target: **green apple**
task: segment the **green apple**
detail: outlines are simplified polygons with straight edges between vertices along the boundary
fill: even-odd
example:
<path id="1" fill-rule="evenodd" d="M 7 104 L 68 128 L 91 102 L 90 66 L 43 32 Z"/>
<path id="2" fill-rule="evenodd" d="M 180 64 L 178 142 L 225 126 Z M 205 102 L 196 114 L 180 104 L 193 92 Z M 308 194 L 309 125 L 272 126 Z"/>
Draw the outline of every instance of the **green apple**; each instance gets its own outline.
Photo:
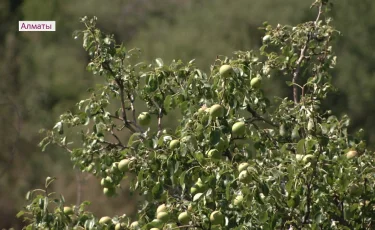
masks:
<path id="1" fill-rule="evenodd" d="M 304 155 L 300 154 L 296 154 L 295 156 L 297 161 L 299 161 L 303 160 Z"/>
<path id="2" fill-rule="evenodd" d="M 149 230 L 161 230 L 158 228 L 152 228 Z"/>
<path id="3" fill-rule="evenodd" d="M 307 163 L 311 161 L 315 158 L 315 156 L 311 154 L 308 154 L 304 156 L 303 157 L 302 159 L 303 163 Z"/>
<path id="4" fill-rule="evenodd" d="M 245 183 L 249 183 L 251 180 L 251 176 L 248 172 L 247 170 L 243 170 L 245 171 L 241 171 L 239 175 L 239 178 L 238 178 L 240 182 Z"/>
<path id="5" fill-rule="evenodd" d="M 347 159 L 351 159 L 357 156 L 358 154 L 358 152 L 354 150 L 351 150 L 347 152 L 346 155 Z"/>
<path id="6" fill-rule="evenodd" d="M 74 212 L 72 208 L 70 207 L 64 207 L 63 210 L 64 214 L 69 215 L 74 214 Z"/>
<path id="7" fill-rule="evenodd" d="M 150 124 L 151 120 L 151 115 L 147 112 L 142 112 L 138 117 L 138 123 L 142 126 L 148 126 Z"/>
<path id="8" fill-rule="evenodd" d="M 125 230 L 126 228 L 125 229 L 125 224 L 123 223 L 117 223 L 115 226 L 115 230 Z"/>
<path id="9" fill-rule="evenodd" d="M 211 117 L 214 118 L 220 117 L 224 116 L 224 109 L 221 105 L 217 104 L 214 104 L 214 105 L 210 107 L 209 112 Z"/>
<path id="10" fill-rule="evenodd" d="M 108 187 L 112 186 L 113 181 L 111 177 L 107 176 L 108 177 L 102 178 L 101 183 L 102 186 L 104 187 Z"/>
<path id="11" fill-rule="evenodd" d="M 219 211 L 215 211 L 210 214 L 210 220 L 212 225 L 219 225 L 223 224 L 224 220 L 224 215 Z"/>
<path id="12" fill-rule="evenodd" d="M 172 230 L 178 229 L 178 225 L 175 223 L 168 223 L 166 226 L 166 230 L 171 230 L 174 229 Z"/>
<path id="13" fill-rule="evenodd" d="M 279 132 L 280 136 L 285 137 L 286 135 L 286 131 L 285 124 L 282 124 L 280 127 Z"/>
<path id="14" fill-rule="evenodd" d="M 269 35 L 265 35 L 262 40 L 264 41 L 262 42 L 266 42 L 270 40 L 271 38 L 271 36 Z"/>
<path id="15" fill-rule="evenodd" d="M 106 216 L 102 217 L 99 221 L 100 224 L 109 224 L 113 221 L 112 220 L 109 216 Z"/>
<path id="16" fill-rule="evenodd" d="M 130 229 L 135 229 L 133 230 L 139 229 L 139 222 L 137 221 L 135 221 L 130 224 Z"/>
<path id="17" fill-rule="evenodd" d="M 180 146 L 180 141 L 178 140 L 172 140 L 169 145 L 169 148 L 173 150 L 179 148 Z"/>
<path id="18" fill-rule="evenodd" d="M 240 163 L 238 167 L 238 171 L 241 172 L 245 170 L 246 170 L 249 165 L 247 162 L 242 162 L 244 163 Z"/>
<path id="19" fill-rule="evenodd" d="M 156 213 L 162 212 L 166 212 L 168 210 L 165 204 L 162 204 L 158 206 Z"/>
<path id="20" fill-rule="evenodd" d="M 153 219 L 151 223 L 150 223 L 152 227 L 161 228 L 162 227 L 164 223 L 160 220 L 158 219 L 154 219 L 154 221 Z"/>
<path id="21" fill-rule="evenodd" d="M 232 127 L 232 133 L 238 136 L 242 136 L 246 133 L 245 132 L 246 127 L 244 122 L 236 122 Z"/>
<path id="22" fill-rule="evenodd" d="M 261 86 L 262 81 L 260 77 L 255 77 L 252 79 L 251 80 L 250 84 L 252 88 L 257 89 L 259 89 Z"/>
<path id="23" fill-rule="evenodd" d="M 170 216 L 168 212 L 165 212 L 161 211 L 163 212 L 158 212 L 157 215 L 157 219 L 163 221 L 161 222 L 165 223 L 169 220 Z"/>
<path id="24" fill-rule="evenodd" d="M 129 170 L 129 166 L 131 162 L 129 159 L 125 159 L 121 160 L 118 164 L 118 169 L 123 172 L 127 172 Z"/>
<path id="25" fill-rule="evenodd" d="M 212 149 L 208 151 L 207 154 L 208 157 L 214 160 L 217 160 L 221 159 L 221 153 L 216 149 Z"/>
<path id="26" fill-rule="evenodd" d="M 197 193 L 201 193 L 205 192 L 206 188 L 206 187 L 203 183 L 201 179 L 199 178 L 195 184 L 191 187 L 190 191 L 192 195 L 195 195 Z"/>
<path id="27" fill-rule="evenodd" d="M 229 77 L 234 73 L 233 68 L 229 65 L 222 65 L 219 70 L 220 75 L 224 78 L 228 78 Z"/>
<path id="28" fill-rule="evenodd" d="M 111 197 L 115 195 L 116 191 L 115 188 L 111 187 L 105 187 L 103 190 L 104 195 L 108 196 L 106 197 Z"/>
<path id="29" fill-rule="evenodd" d="M 244 197 L 241 195 L 237 195 L 233 201 L 233 204 L 236 206 L 241 206 L 243 202 Z"/>
<path id="30" fill-rule="evenodd" d="M 189 213 L 185 211 L 185 212 L 180 213 L 178 216 L 178 221 L 183 225 L 189 224 L 190 220 L 191 217 Z"/>

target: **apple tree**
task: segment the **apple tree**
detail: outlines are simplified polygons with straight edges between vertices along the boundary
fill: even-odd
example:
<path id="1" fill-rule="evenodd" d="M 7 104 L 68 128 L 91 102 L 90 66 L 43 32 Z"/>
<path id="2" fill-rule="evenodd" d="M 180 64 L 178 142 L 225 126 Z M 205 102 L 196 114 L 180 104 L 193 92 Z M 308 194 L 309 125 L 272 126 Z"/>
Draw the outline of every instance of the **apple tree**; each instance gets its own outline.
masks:
<path id="1" fill-rule="evenodd" d="M 121 181 L 127 178 L 131 183 L 130 190 L 142 195 L 143 200 L 139 205 L 137 219 L 131 219 L 126 215 L 98 218 L 85 210 L 86 202 L 79 206 L 69 206 L 62 197 L 50 192 L 49 187 L 55 178 L 47 178 L 45 188 L 31 191 L 27 198 L 31 201 L 19 215 L 25 217 L 29 225 L 25 229 L 207 229 L 375 229 L 375 205 L 374 187 L 375 183 L 374 154 L 366 149 L 361 130 L 353 134 L 348 133 L 350 121 L 347 116 L 338 117 L 320 107 L 327 95 L 335 90 L 331 83 L 331 72 L 336 63 L 336 57 L 333 53 L 332 42 L 339 33 L 331 25 L 332 21 L 327 14 L 330 4 L 327 0 L 316 0 L 310 7 L 318 13 L 314 19 L 294 26 L 282 25 L 271 26 L 265 23 L 261 29 L 265 32 L 259 51 L 237 51 L 230 57 L 218 56 L 211 66 L 208 74 L 195 67 L 194 60 L 185 63 L 178 59 L 166 64 L 160 57 L 150 64 L 139 61 L 140 53 L 138 49 L 127 50 L 123 44 L 116 43 L 113 36 L 105 34 L 95 26 L 96 18 L 83 17 L 84 30 L 77 32 L 77 37 L 83 37 L 83 47 L 89 55 L 88 71 L 105 82 L 90 91 L 90 97 L 77 103 L 77 110 L 62 114 L 53 129 L 44 131 L 46 136 L 40 144 L 44 149 L 49 143 L 65 148 L 77 168 L 101 178 L 103 193 L 108 196 L 115 196 Z M 284 78 L 291 91 L 290 98 L 271 98 L 263 88 L 272 88 L 272 78 Z M 183 114 L 175 130 L 168 130 L 165 125 L 179 113 Z M 79 138 L 72 138 L 72 130 L 78 131 Z M 130 133 L 129 138 L 124 138 L 123 133 Z"/>

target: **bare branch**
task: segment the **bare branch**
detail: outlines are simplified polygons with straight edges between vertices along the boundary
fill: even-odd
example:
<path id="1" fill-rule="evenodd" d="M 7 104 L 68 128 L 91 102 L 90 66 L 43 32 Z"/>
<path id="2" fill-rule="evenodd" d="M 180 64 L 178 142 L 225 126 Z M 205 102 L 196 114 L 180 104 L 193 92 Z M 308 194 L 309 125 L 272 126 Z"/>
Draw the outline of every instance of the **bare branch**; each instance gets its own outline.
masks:
<path id="1" fill-rule="evenodd" d="M 301 67 L 302 62 L 305 57 L 305 54 L 310 37 L 308 35 L 308 37 L 302 49 L 301 50 L 299 58 L 296 63 L 296 68 L 293 74 L 293 81 L 292 79 L 293 87 L 293 96 L 295 104 L 299 103 L 298 102 L 298 90 L 297 81 L 300 75 Z"/>

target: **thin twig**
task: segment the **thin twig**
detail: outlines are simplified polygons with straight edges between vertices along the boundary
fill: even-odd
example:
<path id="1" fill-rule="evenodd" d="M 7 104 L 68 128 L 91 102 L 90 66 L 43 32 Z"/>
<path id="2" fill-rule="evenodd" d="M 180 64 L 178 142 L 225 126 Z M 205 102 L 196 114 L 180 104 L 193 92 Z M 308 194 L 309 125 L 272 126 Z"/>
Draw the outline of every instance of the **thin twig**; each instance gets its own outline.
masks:
<path id="1" fill-rule="evenodd" d="M 251 113 L 253 117 L 263 121 L 268 124 L 275 127 L 279 127 L 276 124 L 269 120 L 265 118 L 260 116 L 257 112 L 248 105 L 247 107 L 247 111 Z"/>
<path id="2" fill-rule="evenodd" d="M 296 68 L 293 74 L 293 81 L 292 79 L 293 85 L 293 96 L 295 104 L 299 103 L 298 102 L 298 89 L 296 83 L 299 77 L 301 68 L 301 64 L 304 58 L 305 58 L 305 54 L 310 37 L 308 35 L 308 37 L 302 49 L 301 48 L 300 56 L 296 63 Z"/>

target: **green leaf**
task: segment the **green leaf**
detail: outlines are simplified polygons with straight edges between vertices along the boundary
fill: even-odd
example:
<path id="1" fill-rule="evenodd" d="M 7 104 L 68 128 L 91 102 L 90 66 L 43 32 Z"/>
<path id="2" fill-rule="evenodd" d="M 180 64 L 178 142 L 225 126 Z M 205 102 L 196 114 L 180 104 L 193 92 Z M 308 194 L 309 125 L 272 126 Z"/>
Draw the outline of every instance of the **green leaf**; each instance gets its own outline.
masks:
<path id="1" fill-rule="evenodd" d="M 299 154 L 304 155 L 305 153 L 305 139 L 301 139 L 297 144 L 296 148 L 297 154 Z"/>
<path id="2" fill-rule="evenodd" d="M 198 193 L 194 195 L 193 200 L 194 202 L 199 200 L 204 194 L 205 193 Z"/>
<path id="3" fill-rule="evenodd" d="M 164 63 L 162 59 L 160 58 L 158 58 L 155 60 L 157 64 L 159 67 L 163 67 L 164 65 Z"/>

